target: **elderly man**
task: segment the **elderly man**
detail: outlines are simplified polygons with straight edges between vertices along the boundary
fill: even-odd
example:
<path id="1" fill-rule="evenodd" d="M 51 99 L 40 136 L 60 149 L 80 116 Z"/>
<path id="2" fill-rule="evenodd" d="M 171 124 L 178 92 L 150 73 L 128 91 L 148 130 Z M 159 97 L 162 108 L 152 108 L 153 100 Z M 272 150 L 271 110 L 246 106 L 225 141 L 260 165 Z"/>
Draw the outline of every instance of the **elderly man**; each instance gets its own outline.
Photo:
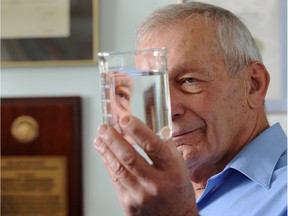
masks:
<path id="1" fill-rule="evenodd" d="M 168 47 L 168 64 L 173 130 L 173 136 L 170 140 L 163 142 L 145 125 L 133 116 L 125 115 L 120 120 L 121 129 L 135 140 L 151 159 L 152 165 L 142 158 L 125 139 L 112 127 L 105 125 L 99 127 L 98 136 L 94 143 L 100 153 L 114 183 L 122 206 L 127 215 L 180 216 L 197 215 L 218 216 L 245 215 L 262 216 L 287 215 L 286 178 L 286 146 L 287 138 L 279 124 L 270 127 L 265 112 L 264 101 L 270 79 L 255 42 L 245 25 L 231 12 L 212 5 L 193 2 L 193 3 L 169 5 L 152 13 L 138 29 L 138 49 L 161 47 Z"/>

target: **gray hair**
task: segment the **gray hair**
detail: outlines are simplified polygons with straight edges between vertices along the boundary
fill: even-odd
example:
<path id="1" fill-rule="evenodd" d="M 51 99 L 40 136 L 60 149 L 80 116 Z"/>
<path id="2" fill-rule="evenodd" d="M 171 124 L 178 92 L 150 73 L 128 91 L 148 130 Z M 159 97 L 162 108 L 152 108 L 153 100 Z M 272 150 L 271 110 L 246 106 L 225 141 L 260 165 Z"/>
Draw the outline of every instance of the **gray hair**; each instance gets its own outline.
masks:
<path id="1" fill-rule="evenodd" d="M 219 43 L 217 49 L 218 52 L 222 53 L 229 70 L 233 75 L 240 71 L 252 61 L 256 61 L 257 60 L 262 62 L 262 58 L 258 47 L 250 32 L 244 23 L 235 15 L 229 11 L 217 6 L 209 4 L 197 2 L 189 2 L 191 3 L 179 4 L 170 4 L 152 12 L 137 29 L 137 44 L 141 43 L 149 33 L 159 27 L 166 26 L 171 26 L 180 20 L 188 19 L 198 15 L 204 17 L 207 21 L 211 20 L 215 22 L 217 39 Z"/>

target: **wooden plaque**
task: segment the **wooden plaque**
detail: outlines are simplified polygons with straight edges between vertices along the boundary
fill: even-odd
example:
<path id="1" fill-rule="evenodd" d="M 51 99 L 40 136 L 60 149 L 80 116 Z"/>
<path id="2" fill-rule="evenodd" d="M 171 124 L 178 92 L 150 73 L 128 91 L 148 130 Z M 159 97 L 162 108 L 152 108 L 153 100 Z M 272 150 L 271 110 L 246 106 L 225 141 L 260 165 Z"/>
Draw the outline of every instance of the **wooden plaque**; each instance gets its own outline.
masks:
<path id="1" fill-rule="evenodd" d="M 82 184 L 81 117 L 81 97 L 47 97 L 43 98 L 1 98 L 1 215 L 6 216 L 26 215 L 81 216 L 82 214 Z"/>

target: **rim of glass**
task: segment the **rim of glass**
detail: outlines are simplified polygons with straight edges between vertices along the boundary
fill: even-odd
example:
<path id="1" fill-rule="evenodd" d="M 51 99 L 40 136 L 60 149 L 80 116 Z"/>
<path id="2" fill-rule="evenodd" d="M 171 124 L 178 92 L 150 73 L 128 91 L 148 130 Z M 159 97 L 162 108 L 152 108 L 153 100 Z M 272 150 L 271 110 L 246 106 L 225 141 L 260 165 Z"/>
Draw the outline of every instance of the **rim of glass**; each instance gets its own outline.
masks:
<path id="1" fill-rule="evenodd" d="M 134 50 L 123 51 L 119 51 L 103 52 L 98 52 L 97 56 L 98 55 L 100 57 L 106 57 L 112 55 L 116 55 L 131 54 L 135 54 L 137 55 L 145 53 L 154 52 L 164 52 L 162 51 L 166 52 L 167 50 L 167 48 L 163 47 L 159 48 L 154 48 Z"/>

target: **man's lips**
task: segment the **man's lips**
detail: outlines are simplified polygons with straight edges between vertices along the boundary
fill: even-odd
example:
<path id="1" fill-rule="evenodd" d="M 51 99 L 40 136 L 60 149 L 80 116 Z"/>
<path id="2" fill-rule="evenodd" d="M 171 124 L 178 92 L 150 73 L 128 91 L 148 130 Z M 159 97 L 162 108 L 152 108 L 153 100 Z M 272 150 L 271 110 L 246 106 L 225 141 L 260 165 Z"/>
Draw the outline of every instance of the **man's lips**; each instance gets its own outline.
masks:
<path id="1" fill-rule="evenodd" d="M 188 131 L 177 131 L 173 132 L 172 136 L 173 140 L 175 138 L 180 138 L 186 135 L 194 132 L 200 129 L 201 128 L 195 128 L 197 129 L 193 129 Z"/>
<path id="2" fill-rule="evenodd" d="M 185 145 L 185 142 L 187 145 L 187 142 L 190 143 L 192 138 L 193 138 L 193 133 L 194 133 L 201 129 L 201 126 L 200 128 L 192 129 L 188 131 L 187 130 L 183 131 L 175 131 L 172 136 L 172 139 L 174 143 L 177 148 Z M 190 140 L 187 140 L 188 139 Z"/>
<path id="3" fill-rule="evenodd" d="M 192 132 L 193 131 L 190 131 L 186 132 L 179 132 L 173 133 L 172 138 L 175 139 L 173 138 L 178 138 L 183 136 Z"/>

